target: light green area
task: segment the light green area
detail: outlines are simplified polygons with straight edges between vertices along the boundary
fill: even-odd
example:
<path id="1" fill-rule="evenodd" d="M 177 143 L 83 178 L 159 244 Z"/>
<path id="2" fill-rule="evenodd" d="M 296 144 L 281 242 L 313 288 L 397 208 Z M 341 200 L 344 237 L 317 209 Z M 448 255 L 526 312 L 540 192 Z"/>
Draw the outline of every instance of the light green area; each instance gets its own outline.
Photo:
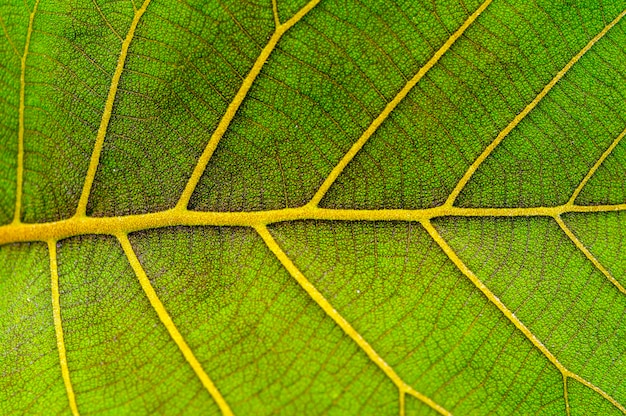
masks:
<path id="1" fill-rule="evenodd" d="M 107 414 L 111 415 L 139 413 L 144 414 L 219 414 L 219 410 L 159 320 L 144 293 L 119 244 L 111 237 L 89 236 L 63 240 L 59 245 L 58 254 L 61 306 L 69 371 L 81 414 Z"/>
<path id="2" fill-rule="evenodd" d="M 295 14 L 303 7 L 307 4 L 307 0 L 281 0 L 277 6 L 279 18 L 282 24 L 289 19 Z"/>
<path id="3" fill-rule="evenodd" d="M 398 414 L 397 389 L 350 339 L 309 298 L 251 229 L 202 227 L 169 229 L 140 233 L 130 237 L 156 290 L 181 332 L 236 414 L 247 415 L 262 415 L 275 413 L 299 415 L 320 414 Z"/>
<path id="4" fill-rule="evenodd" d="M 568 388 L 571 393 L 569 402 L 570 406 L 570 416 L 588 416 L 592 415 L 603 416 L 615 416 L 624 414 L 604 400 L 597 394 L 585 386 L 573 380 L 568 380 Z"/>
<path id="5" fill-rule="evenodd" d="M 552 219 L 465 219 L 453 218 L 436 222 L 443 236 L 472 270 L 491 290 L 538 338 L 550 350 L 559 357 L 561 363 L 599 388 L 608 392 L 619 402 L 626 400 L 626 297 L 580 252 Z"/>
<path id="6" fill-rule="evenodd" d="M 562 374 L 510 320 L 518 319 L 566 367 L 626 407 L 626 297 L 585 256 L 551 218 L 448 218 L 432 221 L 466 265 L 514 315 L 507 316 L 471 283 L 417 222 L 284 222 L 267 227 L 288 257 L 406 384 L 456 415 L 566 415 Z M 336 164 L 403 87 L 480 5 L 481 0 L 323 0 L 281 37 L 229 125 L 190 200 L 189 208 L 198 211 L 254 211 L 306 205 Z M 179 330 L 236 415 L 399 415 L 399 389 L 297 283 L 251 228 L 195 226 L 138 231 L 129 237 L 147 274 Z M 494 0 L 390 114 L 332 186 L 319 205 L 326 208 L 422 208 L 440 205 L 475 159 L 570 60 L 626 8 L 626 0 Z M 272 1 L 153 0 L 138 23 L 125 60 L 86 214 L 100 217 L 157 212 L 173 207 L 221 118 L 274 31 Z M 80 414 L 220 414 L 219 409 L 152 308 L 118 242 L 112 236 L 84 235 L 58 241 L 60 301 L 69 372 Z M 71 217 L 76 210 L 121 49 L 140 1 L 38 0 L 25 67 L 23 223 L 48 222 Z M 626 17 L 590 49 L 484 161 L 457 198 L 456 205 L 466 207 L 525 207 L 562 205 L 626 125 Z M 0 414 L 70 414 L 53 321 L 48 251 L 44 242 L 0 245 Z M 34 0 L 9 0 L 0 5 L 0 234 L 10 240 L 16 198 L 21 64 Z M 614 278 L 626 287 L 626 214 L 622 211 L 563 215 L 564 222 Z M 626 142 L 625 138 L 604 161 L 576 199 L 578 205 L 626 204 Z M 571 415 L 611 414 L 617 409 L 598 393 L 570 378 L 567 383 Z M 275 0 L 283 24 L 308 2 L 301 0 Z M 405 415 L 432 415 L 434 410 L 407 394 Z"/>
<path id="7" fill-rule="evenodd" d="M 405 399 L 405 416 L 438 416 L 439 414 L 434 410 L 426 405 L 422 402 L 412 396 L 408 395 Z"/>
<path id="8" fill-rule="evenodd" d="M 67 414 L 69 408 L 60 369 L 52 314 L 51 283 L 47 246 L 41 243 L 7 245 L 0 248 L 0 415 L 41 414 L 54 415 Z"/>
<path id="9" fill-rule="evenodd" d="M 564 409 L 561 376 L 551 365 L 454 266 L 418 224 L 385 222 L 367 223 L 329 223 L 299 222 L 273 227 L 278 240 L 300 269 L 334 306 L 398 373 L 405 381 L 455 414 L 549 414 L 555 414 Z"/>

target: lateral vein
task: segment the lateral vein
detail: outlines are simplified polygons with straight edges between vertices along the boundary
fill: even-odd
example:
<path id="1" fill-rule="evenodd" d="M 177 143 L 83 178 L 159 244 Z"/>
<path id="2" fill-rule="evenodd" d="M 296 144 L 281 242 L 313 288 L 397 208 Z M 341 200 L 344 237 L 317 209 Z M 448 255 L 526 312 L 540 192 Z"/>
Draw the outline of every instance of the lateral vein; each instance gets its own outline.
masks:
<path id="1" fill-rule="evenodd" d="M 24 160 L 24 145 L 25 123 L 25 79 L 26 61 L 29 51 L 34 19 L 39 2 L 39 0 L 37 0 L 32 11 L 29 16 L 29 21 L 23 55 L 21 58 L 19 103 L 18 128 L 18 147 L 16 177 L 16 197 L 13 223 L 17 224 L 21 222 L 22 198 L 23 194 Z M 8 33 L 5 31 L 8 39 Z"/>
<path id="2" fill-rule="evenodd" d="M 349 322 L 344 318 L 302 273 L 277 243 L 265 225 L 254 226 L 254 228 L 270 250 L 277 258 L 288 272 L 325 313 L 362 349 L 374 364 L 378 366 L 397 387 L 401 393 L 409 393 L 437 412 L 442 415 L 450 415 L 452 414 L 428 397 L 423 394 L 418 392 L 400 378 L 390 365 L 386 362 Z"/>
<path id="3" fill-rule="evenodd" d="M 626 414 L 626 408 L 616 400 L 601 389 L 577 374 L 566 368 L 551 352 L 509 308 L 486 286 L 460 258 L 439 233 L 432 224 L 430 220 L 422 220 L 421 223 L 431 237 L 454 264 L 474 285 L 478 289 L 484 294 L 491 303 L 497 307 L 500 311 L 556 368 L 560 371 L 564 378 L 569 377 L 578 381 L 595 391 L 621 411 Z"/>
<path id="4" fill-rule="evenodd" d="M 569 396 L 567 380 L 567 376 L 563 374 L 563 381 L 564 397 L 566 412 L 566 416 L 570 416 L 570 411 Z"/>
<path id="5" fill-rule="evenodd" d="M 554 77 L 530 103 L 518 114 L 514 117 L 511 121 L 497 136 L 472 164 L 461 178 L 452 191 L 444 204 L 451 207 L 460 193 L 483 162 L 520 122 L 535 108 L 563 76 L 570 70 L 573 65 L 581 59 L 583 55 L 590 50 L 593 45 L 597 42 L 626 15 L 626 9 L 611 22 L 582 48 Z"/>
<path id="6" fill-rule="evenodd" d="M 221 139 L 228 129 L 238 110 L 245 99 L 250 89 L 281 38 L 289 29 L 299 21 L 322 0 L 312 0 L 289 20 L 283 24 L 277 26 L 275 31 L 266 45 L 262 50 L 248 74 L 244 79 L 239 89 L 227 108 L 200 157 L 176 205 L 176 209 L 183 210 L 187 208 L 189 201 L 199 182 L 211 158 Z M 276 23 L 278 23 L 278 15 L 274 14 Z M 276 9 L 275 2 L 273 2 L 273 9 Z"/>
<path id="7" fill-rule="evenodd" d="M 171 337 L 206 389 L 211 394 L 224 416 L 232 416 L 233 413 L 228 404 L 193 353 L 184 338 L 175 325 L 172 319 L 159 298 L 136 255 L 126 234 L 118 234 L 116 236 L 122 247 L 126 256 L 138 279 L 140 284 L 150 303 Z"/>
<path id="8" fill-rule="evenodd" d="M 317 206 L 335 181 L 347 166 L 371 137 L 399 104 L 415 86 L 452 46 L 487 7 L 493 0 L 486 0 L 447 40 L 435 53 L 425 65 L 413 76 L 390 102 L 385 107 L 381 113 L 377 116 L 354 144 L 333 169 L 309 202 L 310 206 Z"/>
<path id="9" fill-rule="evenodd" d="M 562 230 L 574 244 L 598 270 L 621 292 L 626 295 L 626 290 L 612 275 L 600 262 L 578 238 L 573 232 L 566 224 L 561 217 L 557 215 L 554 217 L 557 223 Z"/>
<path id="10" fill-rule="evenodd" d="M 124 69 L 129 48 L 135 34 L 136 29 L 141 18 L 145 12 L 151 0 L 145 0 L 140 9 L 136 10 L 126 37 L 123 41 L 115 71 L 111 80 L 110 86 L 96 138 L 89 165 L 78 204 L 75 216 L 81 217 L 86 215 L 86 209 L 91 190 L 99 164 L 103 146 L 112 114 L 112 112 L 118 89 L 120 79 Z"/>
<path id="11" fill-rule="evenodd" d="M 566 204 L 573 205 L 576 199 L 584 187 L 591 178 L 602 164 L 605 160 L 612 152 L 626 134 L 626 129 L 624 129 L 614 140 L 611 144 L 596 162 L 590 169 L 583 179 L 577 187 L 570 198 Z"/>
<path id="12" fill-rule="evenodd" d="M 58 268 L 57 260 L 56 241 L 54 240 L 47 241 L 50 260 L 51 286 L 53 318 L 62 377 L 63 379 L 70 408 L 73 416 L 79 416 L 79 413 L 71 380 L 68 366 L 62 324 L 60 298 Z"/>
<path id="13" fill-rule="evenodd" d="M 275 25 L 276 28 L 280 27 L 281 23 L 280 22 L 279 14 L 278 13 L 278 9 L 277 0 L 272 0 L 272 9 Z"/>

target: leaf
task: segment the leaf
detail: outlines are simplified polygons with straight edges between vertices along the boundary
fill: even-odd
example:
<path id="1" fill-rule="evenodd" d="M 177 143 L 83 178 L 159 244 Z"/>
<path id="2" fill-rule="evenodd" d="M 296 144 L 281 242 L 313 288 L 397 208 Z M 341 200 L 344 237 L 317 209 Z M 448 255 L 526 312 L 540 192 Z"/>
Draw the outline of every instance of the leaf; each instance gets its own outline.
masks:
<path id="1" fill-rule="evenodd" d="M 0 5 L 0 114 L 0 414 L 399 414 L 483 414 L 602 415 L 626 413 L 626 233 L 626 53 L 626 4 L 621 1 L 440 1 L 436 2 L 293 0 L 198 2 L 101 2 L 28 0 Z"/>

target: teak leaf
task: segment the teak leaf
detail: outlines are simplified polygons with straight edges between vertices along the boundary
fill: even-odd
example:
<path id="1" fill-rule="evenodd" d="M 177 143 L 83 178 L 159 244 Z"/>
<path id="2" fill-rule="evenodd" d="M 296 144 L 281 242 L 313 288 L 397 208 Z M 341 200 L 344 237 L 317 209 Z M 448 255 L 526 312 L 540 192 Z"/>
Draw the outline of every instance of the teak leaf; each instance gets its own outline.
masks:
<path id="1" fill-rule="evenodd" d="M 606 415 L 626 412 L 626 121 L 626 0 L 441 0 L 433 1 L 331 0 L 193 1 L 11 0 L 0 5 L 0 414 L 445 415 Z"/>

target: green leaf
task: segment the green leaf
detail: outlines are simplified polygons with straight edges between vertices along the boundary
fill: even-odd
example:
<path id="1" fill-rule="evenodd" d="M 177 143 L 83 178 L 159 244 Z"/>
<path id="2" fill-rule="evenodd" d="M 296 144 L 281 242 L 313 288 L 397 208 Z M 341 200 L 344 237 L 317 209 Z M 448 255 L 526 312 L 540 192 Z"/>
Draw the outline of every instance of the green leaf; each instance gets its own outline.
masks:
<path id="1" fill-rule="evenodd" d="M 9 0 L 0 9 L 0 414 L 149 414 L 528 415 L 626 414 L 626 139 L 626 2 L 613 0 L 535 1 L 370 1 L 292 0 L 175 2 Z"/>

